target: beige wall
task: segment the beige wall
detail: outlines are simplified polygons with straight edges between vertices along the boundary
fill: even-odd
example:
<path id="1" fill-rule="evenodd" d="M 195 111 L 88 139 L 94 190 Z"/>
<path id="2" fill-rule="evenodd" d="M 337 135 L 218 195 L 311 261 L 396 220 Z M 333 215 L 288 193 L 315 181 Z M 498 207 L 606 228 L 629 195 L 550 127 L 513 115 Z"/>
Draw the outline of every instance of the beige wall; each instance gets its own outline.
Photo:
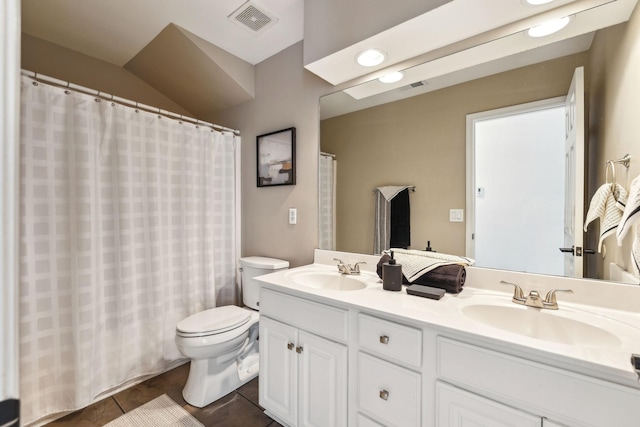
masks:
<path id="1" fill-rule="evenodd" d="M 627 25 L 620 25 L 600 32 L 594 41 L 592 59 L 593 63 L 606 63 L 608 68 L 598 68 L 591 78 L 592 94 L 592 105 L 600 107 L 591 113 L 590 138 L 590 163 L 589 200 L 599 186 L 605 183 L 605 164 L 607 160 L 620 158 L 627 154 L 631 155 L 631 162 L 628 171 L 621 165 L 616 165 L 617 181 L 628 190 L 632 180 L 640 175 L 640 119 L 638 115 L 640 99 L 640 16 L 640 8 L 637 7 Z M 608 264 L 614 262 L 631 272 L 630 247 L 632 239 L 628 235 L 621 249 L 617 245 L 615 237 L 610 237 L 605 240 L 607 255 L 604 261 L 600 255 L 596 257 L 597 262 L 604 266 L 602 278 L 608 279 Z"/>
<path id="2" fill-rule="evenodd" d="M 256 66 L 256 99 L 208 119 L 241 130 L 242 139 L 242 256 L 258 255 L 285 259 L 295 266 L 311 263 L 318 240 L 318 164 L 319 140 L 319 97 L 336 89 L 302 67 L 303 45 L 299 42 Z M 256 187 L 256 135 L 296 126 L 297 137 L 296 148 L 296 186 Z M 298 224 L 288 225 L 288 210 L 291 206 L 298 209 Z"/>
<path id="3" fill-rule="evenodd" d="M 449 223 L 449 209 L 466 207 L 466 115 L 472 113 L 559 96 L 566 95 L 575 68 L 586 63 L 588 55 L 583 53 L 473 81 L 400 101 L 326 120 L 321 123 L 321 150 L 336 154 L 338 164 L 337 191 L 337 250 L 370 253 L 373 247 L 374 209 L 374 188 L 378 186 L 404 184 L 417 186 L 416 192 L 411 194 L 411 248 L 424 249 L 430 240 L 435 251 L 457 254 L 465 254 L 465 223 Z"/>
<path id="4" fill-rule="evenodd" d="M 28 70 L 97 90 L 179 114 L 194 117 L 191 113 L 137 77 L 129 71 L 123 68 L 23 33 L 21 42 L 22 46 L 22 68 Z"/>

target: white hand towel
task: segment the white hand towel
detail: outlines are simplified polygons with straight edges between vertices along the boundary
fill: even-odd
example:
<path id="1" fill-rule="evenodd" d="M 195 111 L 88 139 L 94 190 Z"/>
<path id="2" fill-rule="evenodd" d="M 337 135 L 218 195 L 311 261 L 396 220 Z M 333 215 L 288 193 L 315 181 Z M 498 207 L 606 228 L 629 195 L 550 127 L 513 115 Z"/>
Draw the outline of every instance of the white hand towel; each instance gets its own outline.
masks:
<path id="1" fill-rule="evenodd" d="M 394 256 L 398 264 L 402 264 L 402 271 L 408 281 L 412 282 L 426 273 L 440 266 L 452 264 L 456 264 L 470 266 L 476 262 L 473 259 L 459 256 L 435 252 L 416 250 L 408 250 L 397 248 L 393 248 Z"/>
<path id="2" fill-rule="evenodd" d="M 602 246 L 604 239 L 615 232 L 621 220 L 627 199 L 627 193 L 625 189 L 618 184 L 612 185 L 607 183 L 601 186 L 596 192 L 592 198 L 589 207 L 584 226 L 584 231 L 586 232 L 589 224 L 598 218 L 600 221 L 600 234 L 598 246 L 598 252 L 601 252 Z"/>
<path id="3" fill-rule="evenodd" d="M 386 201 L 390 202 L 396 195 L 405 189 L 412 187 L 410 186 L 385 186 L 381 187 L 377 187 L 376 189 L 382 194 Z"/>
<path id="4" fill-rule="evenodd" d="M 621 219 L 617 232 L 617 239 L 618 245 L 622 245 L 623 239 L 632 228 L 633 230 L 633 237 L 631 258 L 637 275 L 640 270 L 640 220 L 640 193 L 640 175 L 631 182 L 629 197 Z"/>

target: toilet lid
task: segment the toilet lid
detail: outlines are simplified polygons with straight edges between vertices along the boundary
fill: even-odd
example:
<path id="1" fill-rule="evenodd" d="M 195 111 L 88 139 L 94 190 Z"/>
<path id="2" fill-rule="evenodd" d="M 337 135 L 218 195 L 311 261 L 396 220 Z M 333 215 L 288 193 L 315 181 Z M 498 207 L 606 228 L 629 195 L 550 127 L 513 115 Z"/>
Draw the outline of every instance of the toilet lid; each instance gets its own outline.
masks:
<path id="1" fill-rule="evenodd" d="M 222 333 L 236 328 L 248 322 L 251 317 L 251 312 L 237 306 L 230 305 L 210 309 L 194 314 L 179 322 L 176 327 L 178 334 L 185 336 L 201 336 Z"/>

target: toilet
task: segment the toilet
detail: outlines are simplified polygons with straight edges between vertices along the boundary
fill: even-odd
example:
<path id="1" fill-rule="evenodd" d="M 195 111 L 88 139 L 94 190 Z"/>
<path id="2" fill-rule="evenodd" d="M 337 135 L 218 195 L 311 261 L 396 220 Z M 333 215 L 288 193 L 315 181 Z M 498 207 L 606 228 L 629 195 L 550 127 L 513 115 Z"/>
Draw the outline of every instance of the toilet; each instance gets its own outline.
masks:
<path id="1" fill-rule="evenodd" d="M 177 323 L 175 342 L 180 352 L 191 360 L 189 375 L 183 391 L 183 396 L 186 402 L 195 407 L 203 407 L 226 395 L 257 376 L 259 372 L 258 341 L 258 332 L 260 283 L 254 277 L 289 268 L 289 262 L 278 259 L 252 256 L 240 258 L 241 282 L 244 307 L 239 307 L 234 305 L 217 307 L 194 314 Z"/>

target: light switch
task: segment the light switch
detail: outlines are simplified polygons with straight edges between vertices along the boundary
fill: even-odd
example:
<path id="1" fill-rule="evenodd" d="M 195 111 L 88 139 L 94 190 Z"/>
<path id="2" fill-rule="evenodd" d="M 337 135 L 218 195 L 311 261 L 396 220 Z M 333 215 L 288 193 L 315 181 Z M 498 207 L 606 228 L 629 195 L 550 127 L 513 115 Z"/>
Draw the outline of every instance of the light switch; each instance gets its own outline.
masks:
<path id="1" fill-rule="evenodd" d="M 464 210 L 462 209 L 450 209 L 450 222 L 463 222 L 464 220 Z"/>
<path id="2" fill-rule="evenodd" d="M 289 208 L 289 216 L 288 214 L 289 220 L 289 224 L 293 225 L 297 223 L 297 209 L 295 208 Z"/>

